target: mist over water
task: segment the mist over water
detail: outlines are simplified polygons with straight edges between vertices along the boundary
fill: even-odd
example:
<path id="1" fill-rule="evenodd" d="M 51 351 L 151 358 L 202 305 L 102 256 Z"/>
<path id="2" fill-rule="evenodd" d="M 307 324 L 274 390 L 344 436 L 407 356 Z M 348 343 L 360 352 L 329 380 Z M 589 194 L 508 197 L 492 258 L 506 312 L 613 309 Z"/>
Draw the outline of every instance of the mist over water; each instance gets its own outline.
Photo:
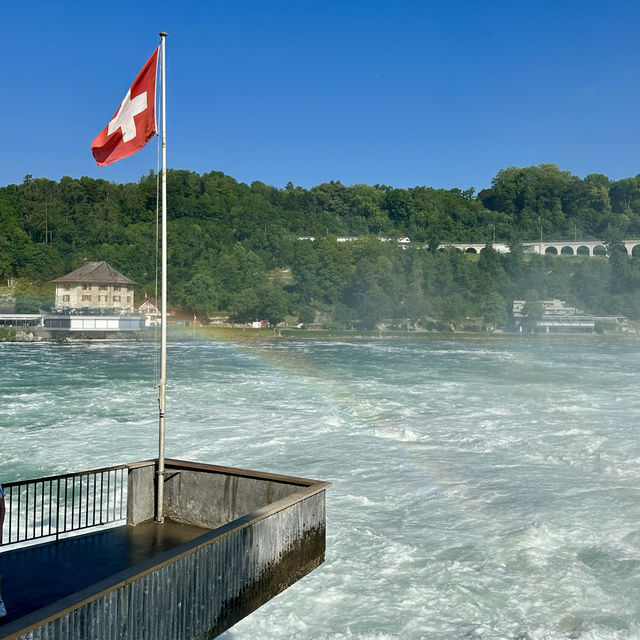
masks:
<path id="1" fill-rule="evenodd" d="M 640 343 L 579 340 L 549 342 L 524 339 L 499 341 L 474 340 L 314 342 L 276 341 L 240 344 L 196 342 L 170 344 L 167 416 L 167 456 L 316 478 L 335 483 L 327 493 L 327 563 L 222 636 L 226 639 L 531 638 L 640 639 L 640 394 L 637 387 Z M 0 349 L 0 479 L 6 481 L 140 460 L 157 456 L 157 400 L 153 387 L 154 347 L 148 344 L 1 344 Z"/>

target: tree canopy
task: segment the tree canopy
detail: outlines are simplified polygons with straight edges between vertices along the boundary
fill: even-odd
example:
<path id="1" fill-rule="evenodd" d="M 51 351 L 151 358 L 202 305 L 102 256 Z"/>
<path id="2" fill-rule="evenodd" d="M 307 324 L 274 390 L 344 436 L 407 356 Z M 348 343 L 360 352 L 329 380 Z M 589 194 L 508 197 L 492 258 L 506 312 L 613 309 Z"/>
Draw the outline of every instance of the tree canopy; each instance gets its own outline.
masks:
<path id="1" fill-rule="evenodd" d="M 384 185 L 344 185 L 336 180 L 307 189 L 290 184 L 281 189 L 258 182 L 247 185 L 218 171 L 200 174 L 184 170 L 169 170 L 167 178 L 169 229 L 169 302 L 201 317 L 222 312 L 239 321 L 266 319 L 275 324 L 290 314 L 308 322 L 317 317 L 342 326 L 374 327 L 382 321 L 403 325 L 419 323 L 456 327 L 471 317 L 482 318 L 488 327 L 502 325 L 512 302 L 535 289 L 541 299 L 559 297 L 593 313 L 623 313 L 634 319 L 640 316 L 640 263 L 621 248 L 622 237 L 640 237 L 640 176 L 613 181 L 601 174 L 591 174 L 582 179 L 549 163 L 528 168 L 510 167 L 499 171 L 489 188 L 475 194 L 473 189 L 437 189 L 425 186 L 402 189 Z M 39 285 L 75 269 L 84 259 L 105 260 L 139 284 L 138 294 L 152 293 L 156 267 L 156 175 L 152 172 L 135 183 L 119 184 L 88 178 L 63 177 L 59 182 L 27 175 L 21 184 L 0 187 L 0 276 Z M 523 255 L 518 243 L 541 237 L 547 240 L 599 239 L 607 243 L 610 259 Z M 487 244 L 479 256 L 469 257 L 456 250 L 434 251 L 440 243 L 471 241 Z M 493 238 L 511 244 L 512 253 L 500 254 L 490 245 Z M 413 245 L 405 250 L 392 240 L 406 235 Z M 19 304 L 31 310 L 37 303 L 25 293 Z M 359 240 L 344 242 L 343 236 Z"/>

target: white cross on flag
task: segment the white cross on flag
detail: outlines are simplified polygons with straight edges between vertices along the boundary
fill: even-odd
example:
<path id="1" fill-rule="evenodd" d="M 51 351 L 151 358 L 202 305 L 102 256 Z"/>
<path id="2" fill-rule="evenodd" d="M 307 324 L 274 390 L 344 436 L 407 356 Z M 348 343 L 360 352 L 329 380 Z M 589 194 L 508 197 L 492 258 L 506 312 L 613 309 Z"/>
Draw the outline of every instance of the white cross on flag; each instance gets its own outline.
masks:
<path id="1" fill-rule="evenodd" d="M 156 132 L 155 110 L 156 80 L 158 49 L 156 49 L 134 81 L 116 112 L 108 124 L 94 140 L 91 146 L 92 153 L 99 166 L 108 165 L 133 154 L 143 147 Z"/>

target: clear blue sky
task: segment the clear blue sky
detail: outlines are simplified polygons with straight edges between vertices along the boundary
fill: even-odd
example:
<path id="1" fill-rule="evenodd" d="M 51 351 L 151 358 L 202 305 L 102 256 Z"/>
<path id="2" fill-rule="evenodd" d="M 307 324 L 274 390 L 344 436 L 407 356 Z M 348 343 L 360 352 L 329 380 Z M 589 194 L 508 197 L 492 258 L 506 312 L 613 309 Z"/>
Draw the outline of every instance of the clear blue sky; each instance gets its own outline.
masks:
<path id="1" fill-rule="evenodd" d="M 157 44 L 159 31 L 167 31 L 168 167 L 202 172 L 220 170 L 244 182 L 259 180 L 282 188 L 288 181 L 307 187 L 334 179 L 347 183 L 382 183 L 398 187 L 421 185 L 483 189 L 501 168 L 551 162 L 582 177 L 596 171 L 615 179 L 640 174 L 640 2 L 623 0 L 486 1 L 316 0 L 216 2 L 212 0 L 108 3 L 50 0 L 2 5 L 2 62 L 0 184 L 19 183 L 27 173 L 56 180 L 65 175 L 100 177 L 117 182 L 136 181 L 156 166 L 157 150 L 154 141 L 136 155 L 105 168 L 95 166 L 89 144 L 113 114 L 134 78 Z"/>

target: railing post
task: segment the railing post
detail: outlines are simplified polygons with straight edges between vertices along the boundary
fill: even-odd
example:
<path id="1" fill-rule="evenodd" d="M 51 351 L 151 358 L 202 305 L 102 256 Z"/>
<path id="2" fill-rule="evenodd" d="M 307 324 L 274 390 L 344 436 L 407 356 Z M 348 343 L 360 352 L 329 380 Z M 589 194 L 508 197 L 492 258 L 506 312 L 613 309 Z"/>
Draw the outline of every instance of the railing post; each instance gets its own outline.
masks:
<path id="1" fill-rule="evenodd" d="M 12 530 L 12 518 L 13 510 L 12 506 L 13 500 L 13 487 L 10 487 L 9 492 L 9 515 L 8 519 L 9 523 L 9 542 L 11 542 Z"/>
<path id="2" fill-rule="evenodd" d="M 41 512 L 40 519 L 41 517 L 40 530 L 40 537 L 43 537 L 44 533 L 44 515 L 45 493 L 45 483 L 43 480 L 41 484 L 42 485 L 41 492 Z"/>
<path id="3" fill-rule="evenodd" d="M 17 536 L 18 540 L 20 537 L 20 527 L 21 505 L 21 496 L 22 492 L 20 486 L 17 493 L 18 497 L 17 502 L 17 527 L 16 525 Z"/>
<path id="4" fill-rule="evenodd" d="M 56 491 L 56 525 L 55 529 L 56 541 L 60 540 L 59 539 L 59 535 L 60 525 L 59 521 L 60 515 L 60 480 L 58 479 L 56 483 L 57 486 Z"/>

